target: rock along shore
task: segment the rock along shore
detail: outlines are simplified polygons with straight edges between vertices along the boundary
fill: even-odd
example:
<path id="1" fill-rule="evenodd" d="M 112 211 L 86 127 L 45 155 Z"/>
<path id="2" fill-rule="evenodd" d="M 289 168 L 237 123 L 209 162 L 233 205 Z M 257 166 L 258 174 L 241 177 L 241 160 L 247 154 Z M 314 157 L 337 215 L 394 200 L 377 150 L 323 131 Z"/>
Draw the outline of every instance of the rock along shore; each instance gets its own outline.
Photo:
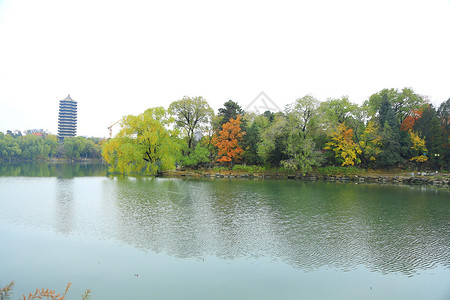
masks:
<path id="1" fill-rule="evenodd" d="M 334 175 L 308 174 L 304 176 L 300 174 L 265 173 L 239 173 L 231 171 L 224 171 L 217 173 L 198 171 L 167 171 L 162 174 L 163 177 L 200 178 L 235 178 L 258 179 L 286 179 L 293 180 L 316 181 L 343 182 L 368 183 L 391 184 L 422 185 L 428 185 L 446 188 L 450 188 L 450 175 L 448 174 L 424 173 L 412 173 L 408 176 L 402 175 Z"/>

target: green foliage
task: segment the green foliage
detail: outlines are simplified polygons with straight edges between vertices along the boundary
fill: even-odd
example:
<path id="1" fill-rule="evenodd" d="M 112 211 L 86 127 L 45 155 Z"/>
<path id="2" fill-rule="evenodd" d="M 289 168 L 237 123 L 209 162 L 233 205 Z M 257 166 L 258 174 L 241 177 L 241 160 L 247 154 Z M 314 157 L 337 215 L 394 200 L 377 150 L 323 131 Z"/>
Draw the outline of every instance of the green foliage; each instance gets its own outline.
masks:
<path id="1" fill-rule="evenodd" d="M 273 166 L 279 166 L 282 160 L 288 159 L 288 158 L 285 152 L 286 151 L 288 134 L 287 125 L 287 121 L 284 115 L 278 113 L 274 118 L 270 125 L 261 132 L 260 137 L 260 141 L 257 145 L 257 153 L 258 155 L 264 163 L 269 164 Z"/>
<path id="2" fill-rule="evenodd" d="M 181 159 L 182 164 L 187 167 L 196 168 L 203 164 L 210 162 L 209 155 L 210 157 L 210 153 L 208 149 L 200 144 L 197 144 L 194 150 L 187 155 L 188 156 L 183 156 Z"/>
<path id="3" fill-rule="evenodd" d="M 384 89 L 374 94 L 361 106 L 350 102 L 349 97 L 330 99 L 321 103 L 311 95 L 304 96 L 287 105 L 284 111 L 275 113 L 267 111 L 262 114 L 245 113 L 239 104 L 231 100 L 226 101 L 216 117 L 207 102 L 203 97 L 185 97 L 172 103 L 167 113 L 162 107 L 152 108 L 137 116 L 127 116 L 122 119 L 122 129 L 115 137 L 107 141 L 77 137 L 64 139 L 64 144 L 59 144 L 55 135 L 45 133 L 37 137 L 33 131 L 20 132 L 8 130 L 6 134 L 0 133 L 0 161 L 43 160 L 50 158 L 77 159 L 102 157 L 109 163 L 111 171 L 126 174 L 134 173 L 151 174 L 174 167 L 175 162 L 180 162 L 186 167 L 196 168 L 213 164 L 219 155 L 220 162 L 232 164 L 238 160 L 244 167 L 239 165 L 235 168 L 250 171 L 253 165 L 279 168 L 304 174 L 321 165 L 358 165 L 364 168 L 376 166 L 383 168 L 388 168 L 399 165 L 419 155 L 414 148 L 408 130 L 400 130 L 401 122 L 415 113 L 414 122 L 404 122 L 424 139 L 428 154 L 426 167 L 450 165 L 450 99 L 441 104 L 437 112 L 426 99 L 409 88 L 402 89 Z M 219 148 L 217 135 L 230 120 L 236 120 L 239 115 L 241 119 L 239 136 L 232 136 L 232 128 L 228 128 L 229 135 L 222 135 Z M 336 130 L 342 123 L 346 125 L 335 135 Z M 419 109 L 423 112 L 420 118 L 416 115 Z M 328 148 L 333 151 L 322 151 Z"/>
<path id="4" fill-rule="evenodd" d="M 8 159 L 19 158 L 21 154 L 22 150 L 20 149 L 19 145 L 15 139 L 10 135 L 5 135 L 2 133 L 0 133 L 0 154 L 2 159 L 4 160 Z"/>
<path id="5" fill-rule="evenodd" d="M 67 158 L 71 159 L 84 158 L 100 158 L 100 139 L 96 139 L 80 137 L 66 138 L 65 137 L 63 146 L 59 144 L 55 135 L 47 134 L 39 136 L 32 134 L 23 135 L 15 134 L 6 134 L 0 133 L 0 161 L 12 161 L 27 160 L 32 161 L 39 160 L 43 160 L 51 158 Z"/>
<path id="6" fill-rule="evenodd" d="M 386 122 L 381 133 L 382 139 L 381 144 L 382 142 L 382 149 L 377 162 L 378 165 L 384 167 L 389 167 L 394 166 L 403 161 L 400 155 L 399 133 L 394 129 L 392 129 L 390 125 Z"/>
<path id="7" fill-rule="evenodd" d="M 219 111 L 218 116 L 221 118 L 216 129 L 220 129 L 221 128 L 223 124 L 227 123 L 231 119 L 236 119 L 238 115 L 242 116 L 245 114 L 243 110 L 240 105 L 235 102 L 231 100 L 228 101 L 224 103 L 224 108 L 219 108 Z M 245 131 L 245 126 L 243 128 Z"/>
<path id="8" fill-rule="evenodd" d="M 266 171 L 266 168 L 262 166 L 254 165 L 242 165 L 238 164 L 233 166 L 232 170 L 236 172 L 251 173 L 262 173 Z"/>
<path id="9" fill-rule="evenodd" d="M 322 152 L 314 150 L 314 142 L 310 139 L 297 140 L 299 141 L 296 143 L 289 143 L 288 149 L 289 157 L 288 159 L 282 161 L 282 166 L 290 170 L 300 170 L 303 175 L 311 171 L 314 166 L 319 166 L 322 161 Z M 290 137 L 289 141 L 292 141 L 292 137 Z"/>
<path id="10" fill-rule="evenodd" d="M 250 165 L 257 164 L 262 164 L 263 162 L 262 158 L 258 154 L 258 145 L 261 141 L 261 136 L 260 132 L 264 129 L 264 126 L 268 127 L 268 120 L 263 116 L 257 116 L 253 121 L 246 131 L 246 135 L 244 135 L 243 140 L 243 147 L 244 151 L 242 157 L 243 162 Z"/>
<path id="11" fill-rule="evenodd" d="M 365 101 L 364 105 L 368 111 L 371 117 L 375 117 L 377 112 L 381 109 L 382 103 L 385 98 L 393 110 L 393 112 L 399 123 L 401 124 L 405 118 L 409 115 L 411 111 L 416 110 L 422 108 L 426 105 L 427 100 L 422 96 L 416 93 L 410 88 L 403 88 L 400 92 L 396 89 L 384 89 L 381 91 L 370 96 L 369 100 Z"/>
<path id="12" fill-rule="evenodd" d="M 169 113 L 175 117 L 177 127 L 182 130 L 187 140 L 187 144 L 190 151 L 195 148 L 194 135 L 197 131 L 202 132 L 210 123 L 210 121 L 214 114 L 213 111 L 205 99 L 201 97 L 197 97 L 191 98 L 186 96 L 180 100 L 172 102 L 169 108 Z"/>
<path id="13" fill-rule="evenodd" d="M 443 162 L 446 164 L 447 168 L 450 168 L 450 97 L 448 100 L 442 103 L 439 107 L 437 112 L 439 120 L 441 125 L 442 131 L 442 150 Z"/>
<path id="14" fill-rule="evenodd" d="M 10 131 L 12 130 L 7 130 L 6 134 L 14 138 L 16 138 L 22 136 L 22 132 L 18 130 Z"/>
<path id="15" fill-rule="evenodd" d="M 443 131 L 443 137 L 444 147 L 449 147 L 450 137 L 450 97 L 448 100 L 442 103 L 441 104 L 438 109 L 437 114 L 438 117 Z"/>
<path id="16" fill-rule="evenodd" d="M 365 174 L 366 170 L 365 169 L 361 169 L 357 167 L 351 166 L 341 167 L 343 166 L 328 166 L 326 167 L 318 168 L 317 171 L 319 174 L 331 176 L 338 175 L 356 175 Z"/>
<path id="17" fill-rule="evenodd" d="M 328 123 L 333 126 L 337 126 L 337 124 L 345 122 L 348 124 L 350 120 L 354 118 L 357 113 L 358 106 L 350 102 L 347 96 L 345 96 L 338 99 L 330 99 L 320 104 L 320 113 L 322 118 L 322 122 L 326 124 Z"/>
<path id="18" fill-rule="evenodd" d="M 64 141 L 63 146 L 65 153 L 68 157 L 79 158 L 82 150 L 83 150 L 86 144 L 86 140 L 83 138 L 75 137 L 77 138 L 65 138 Z"/>
<path id="19" fill-rule="evenodd" d="M 381 152 L 381 145 L 382 147 L 381 141 L 382 137 L 379 135 L 377 126 L 374 121 L 369 121 L 364 131 L 358 139 L 358 144 L 361 152 L 359 153 L 362 166 L 366 169 L 370 163 L 375 161 Z"/>
<path id="20" fill-rule="evenodd" d="M 212 169 L 212 171 L 216 172 L 227 171 L 228 169 L 227 167 L 221 166 L 214 166 Z"/>
<path id="21" fill-rule="evenodd" d="M 71 137 L 69 138 L 64 138 L 64 141 L 62 145 L 58 146 L 56 153 L 56 155 L 62 158 L 69 158 L 73 159 L 86 158 L 101 158 L 101 147 L 99 143 L 94 142 L 95 139 L 87 139 L 83 137 Z"/>
<path id="22" fill-rule="evenodd" d="M 312 167 L 321 165 L 322 160 L 322 156 L 320 151 L 315 150 L 315 144 L 313 138 L 314 135 L 317 131 L 319 123 L 319 108 L 320 102 L 311 95 L 308 95 L 298 99 L 292 104 L 287 106 L 286 110 L 287 120 L 287 124 L 286 128 L 287 132 L 287 146 L 285 150 L 287 157 L 282 163 L 283 167 L 293 170 L 299 170 L 304 174 L 312 170 Z"/>
<path id="23" fill-rule="evenodd" d="M 56 157 L 58 153 L 57 150 L 59 146 L 59 144 L 56 135 L 49 134 L 44 136 L 44 143 L 47 148 L 48 146 L 48 156 L 51 157 Z M 96 157 L 100 157 L 98 152 Z M 97 148 L 99 149 L 99 147 L 97 144 Z"/>
<path id="24" fill-rule="evenodd" d="M 84 158 L 100 158 L 101 156 L 101 148 L 100 144 L 95 142 L 95 139 L 88 139 L 90 138 L 86 139 L 86 142 L 84 147 L 80 153 L 80 156 Z"/>
<path id="25" fill-rule="evenodd" d="M 387 96 L 384 96 L 380 108 L 378 120 L 381 131 L 381 136 L 382 138 L 381 143 L 382 145 L 381 152 L 377 161 L 377 164 L 383 167 L 389 167 L 394 166 L 403 161 L 402 157 L 400 155 L 400 126 L 399 121 L 395 118 L 394 111 L 391 105 L 388 100 Z"/>
<path id="26" fill-rule="evenodd" d="M 116 172 L 122 174 L 155 174 L 159 171 L 174 169 L 176 160 L 180 157 L 181 144 L 178 138 L 178 130 L 170 130 L 166 128 L 174 119 L 167 118 L 166 111 L 161 107 L 149 109 L 137 116 L 128 115 L 123 118 L 121 122 L 122 128 L 118 134 L 103 145 L 102 152 L 103 157 L 110 166 L 110 172 Z"/>
<path id="27" fill-rule="evenodd" d="M 437 159 L 442 159 L 444 139 L 443 138 L 443 128 L 439 120 L 436 112 L 433 106 L 429 105 L 423 112 L 421 118 L 416 121 L 413 127 L 413 130 L 419 133 L 424 138 L 426 147 L 430 155 L 429 157 L 431 161 L 435 163 Z M 439 154 L 439 156 L 435 156 L 435 154 Z"/>

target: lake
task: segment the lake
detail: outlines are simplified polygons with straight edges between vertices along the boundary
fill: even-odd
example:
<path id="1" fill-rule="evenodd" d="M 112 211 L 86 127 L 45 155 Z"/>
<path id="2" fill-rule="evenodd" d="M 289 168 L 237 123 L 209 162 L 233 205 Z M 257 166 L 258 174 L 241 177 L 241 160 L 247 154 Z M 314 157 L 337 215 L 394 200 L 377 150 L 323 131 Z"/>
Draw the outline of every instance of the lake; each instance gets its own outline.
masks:
<path id="1" fill-rule="evenodd" d="M 67 299 L 79 299 L 86 289 L 92 289 L 91 299 L 381 299 L 450 299 L 450 191 L 424 187 L 345 183 L 305 182 L 293 180 L 229 179 L 199 179 L 106 177 L 103 166 L 71 165 L 0 165 L 0 288 L 15 280 L 13 299 L 42 287 L 64 291 L 66 284 L 72 282 Z"/>

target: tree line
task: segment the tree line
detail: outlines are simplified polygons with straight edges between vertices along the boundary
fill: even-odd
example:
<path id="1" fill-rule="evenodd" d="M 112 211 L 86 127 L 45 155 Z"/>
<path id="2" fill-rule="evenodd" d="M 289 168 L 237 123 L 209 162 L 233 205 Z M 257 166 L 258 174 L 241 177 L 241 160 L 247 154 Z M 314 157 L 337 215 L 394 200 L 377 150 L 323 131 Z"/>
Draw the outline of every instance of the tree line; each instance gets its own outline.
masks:
<path id="1" fill-rule="evenodd" d="M 150 108 L 138 116 L 129 115 L 122 118 L 120 132 L 102 145 L 102 157 L 110 164 L 110 171 L 123 174 L 138 173 L 150 174 L 174 168 L 178 165 L 190 168 L 211 167 L 217 165 L 228 168 L 237 165 L 276 167 L 306 173 L 320 166 L 355 166 L 361 168 L 449 168 L 450 99 L 442 103 L 437 109 L 423 96 L 416 93 L 410 88 L 403 89 L 384 89 L 372 95 L 361 105 L 350 102 L 348 97 L 329 99 L 322 102 L 310 95 L 299 98 L 279 112 L 267 111 L 261 114 L 245 112 L 238 103 L 229 100 L 215 113 L 204 98 L 186 96 L 179 100 L 172 102 L 167 110 L 162 107 Z"/>
<path id="2" fill-rule="evenodd" d="M 5 134 L 0 131 L 0 161 L 24 161 L 44 160 L 53 158 L 70 159 L 88 158 L 101 159 L 101 139 L 95 138 L 74 137 L 70 138 L 65 138 L 63 144 L 59 143 L 56 135 L 45 133 L 34 134 L 29 132 L 12 131 L 8 130 Z"/>

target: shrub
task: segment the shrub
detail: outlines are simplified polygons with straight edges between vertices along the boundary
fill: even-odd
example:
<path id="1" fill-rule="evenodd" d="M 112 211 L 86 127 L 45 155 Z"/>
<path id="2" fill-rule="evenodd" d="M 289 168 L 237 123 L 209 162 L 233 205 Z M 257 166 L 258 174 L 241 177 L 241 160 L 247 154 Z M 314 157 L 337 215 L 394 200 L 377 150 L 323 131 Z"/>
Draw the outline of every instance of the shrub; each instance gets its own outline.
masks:
<path id="1" fill-rule="evenodd" d="M 334 175 L 352 175 L 365 174 L 366 170 L 351 166 L 346 167 L 338 166 L 329 166 L 325 167 L 316 169 L 318 173 L 324 175 L 329 175 L 327 176 Z"/>
<path id="2" fill-rule="evenodd" d="M 226 167 L 220 166 L 214 166 L 212 169 L 213 171 L 218 172 L 223 171 L 227 171 L 228 169 Z"/>
<path id="3" fill-rule="evenodd" d="M 256 173 L 260 173 L 265 171 L 265 168 L 261 166 L 257 166 L 255 165 L 253 166 L 241 165 L 238 164 L 233 166 L 232 170 L 236 172 Z"/>
<path id="4" fill-rule="evenodd" d="M 193 151 L 187 156 L 181 157 L 181 161 L 184 166 L 196 168 L 201 165 L 209 162 L 209 157 L 210 153 L 208 149 L 204 147 L 199 144 L 197 144 L 197 145 Z"/>

